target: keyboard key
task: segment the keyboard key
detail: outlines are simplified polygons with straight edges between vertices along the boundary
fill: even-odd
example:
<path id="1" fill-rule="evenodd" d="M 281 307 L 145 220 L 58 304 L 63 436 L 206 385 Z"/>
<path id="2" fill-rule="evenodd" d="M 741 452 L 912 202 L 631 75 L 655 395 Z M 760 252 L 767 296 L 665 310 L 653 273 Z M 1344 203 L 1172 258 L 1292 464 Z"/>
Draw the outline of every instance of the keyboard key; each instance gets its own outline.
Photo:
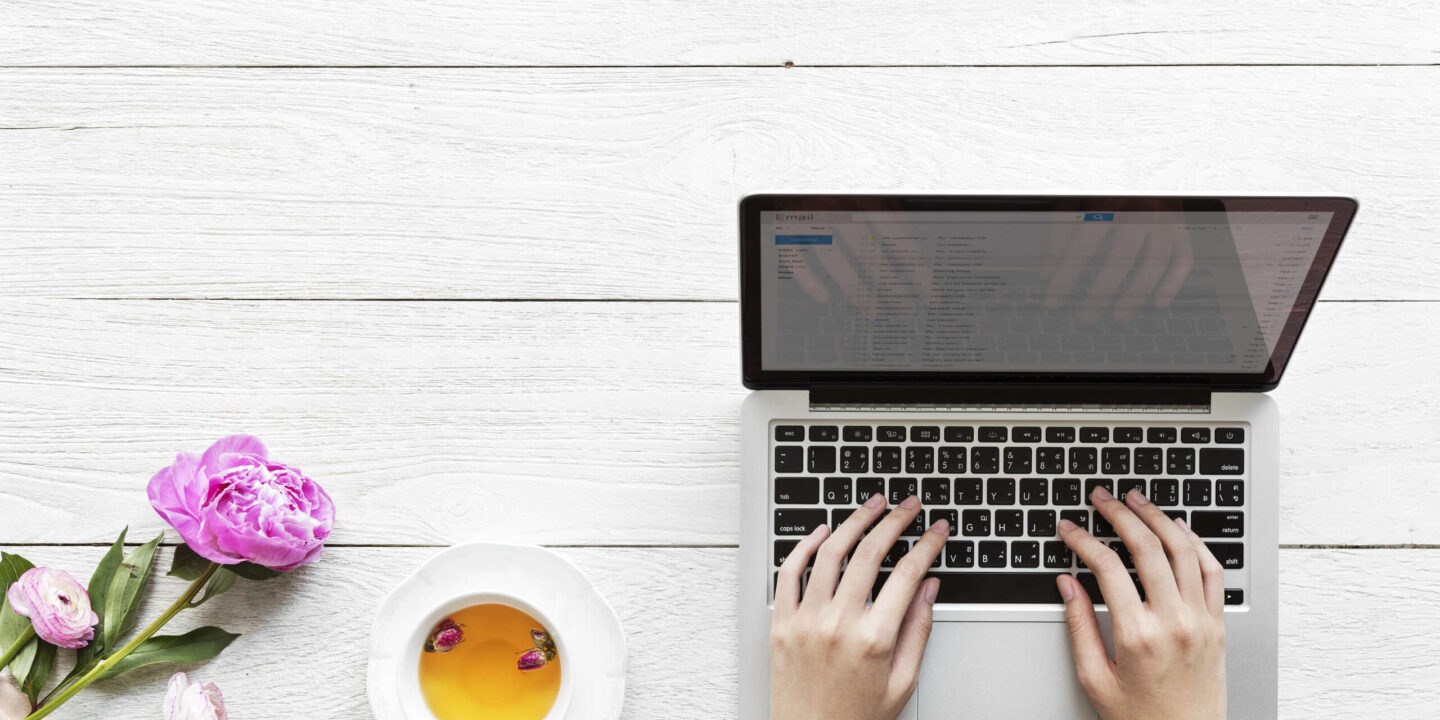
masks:
<path id="1" fill-rule="evenodd" d="M 1114 429 L 1114 442 L 1131 444 L 1143 442 L 1144 438 L 1142 429 L 1138 427 L 1118 427 Z"/>
<path id="2" fill-rule="evenodd" d="M 997 510 L 993 512 L 995 518 L 994 535 L 1005 537 L 1017 537 L 1024 534 L 1024 512 L 1020 510 Z"/>
<path id="3" fill-rule="evenodd" d="M 1181 438 L 1182 442 L 1192 444 L 1206 444 L 1210 442 L 1210 428 L 1189 427 L 1181 428 Z"/>
<path id="4" fill-rule="evenodd" d="M 1172 520 L 1178 519 L 1183 520 L 1187 520 L 1187 511 L 1181 510 L 1165 510 L 1164 514 Z"/>
<path id="5" fill-rule="evenodd" d="M 775 503 L 780 504 L 794 504 L 813 505 L 819 503 L 819 479 L 814 477 L 777 477 L 774 482 L 775 492 Z"/>
<path id="6" fill-rule="evenodd" d="M 1233 588 L 1226 588 L 1224 595 L 1224 605 L 1243 605 L 1244 601 L 1244 594 L 1243 589 Z"/>
<path id="7" fill-rule="evenodd" d="M 960 527 L 959 511 L 955 509 L 937 509 L 929 511 L 929 526 L 941 519 L 948 520 L 949 526 L 948 534 L 952 537 L 958 535 Z"/>
<path id="8" fill-rule="evenodd" d="M 809 440 L 812 442 L 835 442 L 839 440 L 839 430 L 837 426 L 820 426 L 818 425 L 809 427 Z"/>
<path id="9" fill-rule="evenodd" d="M 974 441 L 974 428 L 971 426 L 946 426 L 943 431 L 944 441 L 951 443 L 968 443 Z"/>
<path id="10" fill-rule="evenodd" d="M 887 474 L 901 472 L 902 464 L 902 449 L 897 446 L 878 446 L 873 449 L 872 472 Z"/>
<path id="11" fill-rule="evenodd" d="M 1240 506 L 1244 504 L 1244 482 L 1239 480 L 1216 480 L 1216 505 L 1223 506 Z"/>
<path id="12" fill-rule="evenodd" d="M 1211 480 L 1184 480 L 1184 506 L 1210 506 L 1211 492 Z"/>
<path id="13" fill-rule="evenodd" d="M 1163 452 L 1161 448 L 1136 448 L 1133 453 L 1132 468 L 1132 473 L 1138 475 L 1158 475 L 1164 473 Z"/>
<path id="14" fill-rule="evenodd" d="M 978 474 L 993 474 L 999 472 L 999 448 L 990 446 L 974 447 L 971 456 L 971 472 Z"/>
<path id="15" fill-rule="evenodd" d="M 928 528 L 925 519 L 924 512 L 916 513 L 914 520 L 902 531 L 901 535 L 909 537 L 920 537 Z"/>
<path id="16" fill-rule="evenodd" d="M 968 568 L 973 567 L 975 559 L 974 541 L 948 541 L 944 552 L 946 568 Z"/>
<path id="17" fill-rule="evenodd" d="M 881 567 L 886 567 L 891 568 L 896 567 L 901 559 L 908 553 L 909 547 L 909 542 L 901 540 L 896 542 L 887 552 L 881 561 Z"/>
<path id="18" fill-rule="evenodd" d="M 846 442 L 872 442 L 873 433 L 871 426 L 844 426 L 842 436 Z"/>
<path id="19" fill-rule="evenodd" d="M 1072 564 L 1072 553 L 1063 541 L 1048 541 L 1043 544 L 1043 560 L 1045 568 L 1069 568 Z"/>
<path id="20" fill-rule="evenodd" d="M 906 439 L 906 428 L 903 426 L 880 426 L 878 429 L 878 439 L 882 442 L 904 442 Z"/>
<path id="21" fill-rule="evenodd" d="M 1085 488 L 1084 497 L 1086 505 L 1094 505 L 1091 496 L 1095 487 L 1102 487 L 1113 495 L 1115 488 L 1111 479 L 1103 478 L 1092 478 L 1085 481 Z"/>
<path id="22" fill-rule="evenodd" d="M 1240 444 L 1244 442 L 1245 438 L 1245 429 L 1238 427 L 1225 427 L 1216 429 L 1215 438 L 1215 442 L 1221 444 Z"/>
<path id="23" fill-rule="evenodd" d="M 853 508 L 837 509 L 831 512 L 830 524 L 832 531 L 838 529 L 856 510 Z M 865 530 L 868 532 L 869 528 Z"/>
<path id="24" fill-rule="evenodd" d="M 966 536 L 981 537 L 990 535 L 990 522 L 991 518 L 989 510 L 963 510 L 962 515 L 962 534 Z"/>
<path id="25" fill-rule="evenodd" d="M 1107 519 L 1097 511 L 1094 516 L 1092 535 L 1099 537 L 1116 537 L 1117 534 Z"/>
<path id="26" fill-rule="evenodd" d="M 1206 545 L 1225 569 L 1244 569 L 1244 544 L 1236 542 L 1207 542 Z"/>
<path id="27" fill-rule="evenodd" d="M 777 425 L 775 428 L 775 440 L 781 442 L 798 442 L 804 440 L 804 430 L 803 426 L 793 425 Z"/>
<path id="28" fill-rule="evenodd" d="M 807 535 L 819 526 L 826 524 L 828 517 L 827 511 L 823 509 L 775 509 L 774 514 L 775 525 L 774 535 Z"/>
<path id="29" fill-rule="evenodd" d="M 935 426 L 919 426 L 911 428 L 911 442 L 924 442 L 931 443 L 940 441 L 941 435 L 939 427 Z"/>
<path id="30" fill-rule="evenodd" d="M 823 491 L 824 503 L 830 505 L 847 505 L 852 502 L 851 479 L 843 477 L 828 477 L 823 480 Z"/>
<path id="31" fill-rule="evenodd" d="M 1027 534 L 1032 537 L 1054 537 L 1056 533 L 1056 513 L 1052 510 L 1029 510 L 1027 516 Z"/>
<path id="32" fill-rule="evenodd" d="M 1069 451 L 1069 461 L 1068 472 L 1072 474 L 1088 475 L 1097 472 L 1097 449 L 1088 447 L 1072 447 Z"/>
<path id="33" fill-rule="evenodd" d="M 1015 568 L 1035 568 L 1040 566 L 1040 551 L 1038 542 L 1030 541 L 1018 541 L 1011 544 L 1011 566 Z"/>
<path id="34" fill-rule="evenodd" d="M 1087 510 L 1062 510 L 1059 514 L 1061 520 L 1068 520 L 1084 530 L 1089 531 L 1090 527 L 1089 517 L 1091 513 Z"/>
<path id="35" fill-rule="evenodd" d="M 922 480 L 920 497 L 922 504 L 926 506 L 945 505 L 950 504 L 950 482 L 948 478 L 940 477 L 929 477 Z"/>
<path id="36" fill-rule="evenodd" d="M 1004 466 L 1004 472 L 1008 474 L 1023 474 L 1031 472 L 1032 462 L 1032 448 L 1026 447 L 1006 447 L 1002 455 Z"/>
<path id="37" fill-rule="evenodd" d="M 1201 448 L 1200 453 L 1200 473 L 1206 475 L 1243 475 L 1245 469 L 1243 449 L 1233 448 Z"/>
<path id="38" fill-rule="evenodd" d="M 840 451 L 840 470 L 845 473 L 856 474 L 869 472 L 869 448 L 862 446 L 843 446 Z"/>
<path id="39" fill-rule="evenodd" d="M 1187 475 L 1194 474 L 1195 448 L 1171 448 L 1166 451 L 1166 473 L 1173 475 Z"/>
<path id="40" fill-rule="evenodd" d="M 990 478 L 987 483 L 987 491 L 986 498 L 987 504 L 994 506 L 1001 505 L 1011 505 L 1015 503 L 1015 483 L 1013 478 Z"/>
<path id="41" fill-rule="evenodd" d="M 889 480 L 889 492 L 887 498 L 889 505 L 898 505 L 908 498 L 913 495 L 918 495 L 918 483 L 916 478 L 910 477 L 894 477 Z"/>
<path id="42" fill-rule="evenodd" d="M 912 446 L 905 449 L 906 460 L 906 473 L 924 474 L 934 472 L 934 456 L 935 448 L 924 446 Z"/>
<path id="43" fill-rule="evenodd" d="M 1177 439 L 1177 432 L 1176 428 L 1170 427 L 1152 427 L 1147 429 L 1147 442 L 1153 444 L 1168 444 L 1175 443 Z"/>
<path id="44" fill-rule="evenodd" d="M 1047 501 L 1047 481 L 1043 478 L 1025 478 L 1020 481 L 1019 500 L 1021 505 L 1044 505 Z"/>
<path id="45" fill-rule="evenodd" d="M 1046 474 L 1057 474 L 1065 471 L 1065 449 L 1058 447 L 1037 447 L 1035 472 Z"/>
<path id="46" fill-rule="evenodd" d="M 836 469 L 836 449 L 832 446 L 812 446 L 808 447 L 808 457 L 807 464 L 808 472 L 816 474 L 833 473 Z"/>
<path id="47" fill-rule="evenodd" d="M 799 473 L 804 471 L 804 449 L 800 446 L 776 446 L 774 452 L 774 467 L 776 473 Z"/>
<path id="48" fill-rule="evenodd" d="M 1102 449 L 1101 456 L 1101 465 L 1100 472 L 1111 475 L 1130 474 L 1130 449 L 1126 447 L 1107 447 Z"/>
<path id="49" fill-rule="evenodd" d="M 855 483 L 856 495 L 855 500 L 857 504 L 862 504 L 875 494 L 884 495 L 884 482 L 883 478 L 873 477 L 866 477 L 864 478 L 858 478 Z"/>
<path id="50" fill-rule="evenodd" d="M 1133 557 L 1128 548 L 1121 541 L 1114 541 L 1109 544 L 1110 549 L 1117 554 L 1124 565 L 1128 569 L 1135 569 Z"/>
<path id="51" fill-rule="evenodd" d="M 1053 482 L 1052 504 L 1063 506 L 1075 506 L 1080 504 L 1082 500 L 1081 484 L 1078 478 L 1058 478 Z"/>
<path id="52" fill-rule="evenodd" d="M 1197 511 L 1191 513 L 1189 523 L 1192 530 L 1202 538 L 1211 537 L 1222 537 L 1227 538 L 1242 537 L 1244 533 L 1244 513 L 1239 511 Z"/>
<path id="53" fill-rule="evenodd" d="M 799 540 L 776 540 L 774 544 L 774 563 L 775 567 L 780 567 L 799 543 Z M 812 554 L 806 567 L 813 566 L 815 555 Z"/>
<path id="54" fill-rule="evenodd" d="M 943 446 L 939 448 L 937 468 L 937 472 L 948 474 L 957 474 L 967 472 L 968 468 L 966 460 L 966 448 L 959 446 Z"/>
<path id="55" fill-rule="evenodd" d="M 1139 491 L 1142 495 L 1146 494 L 1146 481 L 1139 479 L 1122 479 L 1117 481 L 1115 497 L 1123 501 L 1125 500 L 1127 494 L 1131 491 Z"/>
<path id="56" fill-rule="evenodd" d="M 984 501 L 983 481 L 978 478 L 955 478 L 954 483 L 954 505 L 981 505 Z"/>
<path id="57" fill-rule="evenodd" d="M 1007 543 L 1003 541 L 980 541 L 978 545 L 978 552 L 979 566 L 983 568 L 1006 568 Z M 965 582 L 967 578 L 959 581 Z M 942 588 L 944 583 L 942 580 Z"/>
<path id="58" fill-rule="evenodd" d="M 938 577 L 941 581 L 935 602 L 948 604 L 1061 604 L 1054 572 L 958 573 L 932 572 L 929 577 Z"/>
<path id="59" fill-rule="evenodd" d="M 1156 479 L 1151 481 L 1151 487 L 1148 499 L 1158 506 L 1167 507 L 1179 505 L 1180 501 L 1179 492 L 1179 481 L 1175 479 Z"/>
<path id="60" fill-rule="evenodd" d="M 1013 442 L 1022 443 L 1036 443 L 1040 442 L 1042 437 L 1041 428 L 1037 426 L 1023 426 L 1013 428 L 1012 438 Z"/>
<path id="61" fill-rule="evenodd" d="M 979 428 L 979 442 L 986 443 L 1002 443 L 1007 441 L 1008 432 L 1006 427 L 1000 426 L 983 426 Z"/>
<path id="62" fill-rule="evenodd" d="M 1076 577 L 1083 589 L 1084 588 L 1094 604 L 1104 604 L 1103 596 L 1099 588 L 1098 580 L 1093 573 L 1086 572 L 1076 573 Z M 1134 583 L 1137 591 L 1141 600 L 1144 601 L 1146 596 L 1143 587 L 1135 573 L 1131 573 L 1131 579 Z"/>
<path id="63" fill-rule="evenodd" d="M 1075 442 L 1076 434 L 1076 429 L 1073 427 L 1046 427 L 1046 441 L 1052 443 L 1071 443 Z"/>

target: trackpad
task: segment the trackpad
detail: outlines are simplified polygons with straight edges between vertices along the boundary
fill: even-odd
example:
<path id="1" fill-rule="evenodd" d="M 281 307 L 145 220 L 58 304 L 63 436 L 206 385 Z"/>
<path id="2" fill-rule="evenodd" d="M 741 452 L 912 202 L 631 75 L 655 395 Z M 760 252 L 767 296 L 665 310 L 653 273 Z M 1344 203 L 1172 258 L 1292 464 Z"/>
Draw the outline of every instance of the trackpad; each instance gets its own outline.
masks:
<path id="1" fill-rule="evenodd" d="M 1076 680 L 1066 624 L 1058 622 L 937 622 L 933 628 L 922 667 L 918 691 L 919 720 L 947 720 L 958 717 L 987 718 L 997 720 L 1016 718 L 1074 719 L 1095 720 L 1097 716 Z"/>

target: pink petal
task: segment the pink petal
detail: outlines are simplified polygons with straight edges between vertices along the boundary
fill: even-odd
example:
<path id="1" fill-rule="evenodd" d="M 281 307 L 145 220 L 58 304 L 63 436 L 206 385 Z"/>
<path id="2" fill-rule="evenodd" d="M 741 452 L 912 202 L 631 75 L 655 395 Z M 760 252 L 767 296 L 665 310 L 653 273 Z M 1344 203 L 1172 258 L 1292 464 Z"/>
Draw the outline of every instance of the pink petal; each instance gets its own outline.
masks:
<path id="1" fill-rule="evenodd" d="M 207 449 L 201 459 L 201 464 L 206 475 L 209 476 L 230 468 L 235 464 L 236 456 L 255 456 L 263 459 L 267 457 L 267 449 L 258 438 L 248 435 L 231 435 L 218 440 Z"/>

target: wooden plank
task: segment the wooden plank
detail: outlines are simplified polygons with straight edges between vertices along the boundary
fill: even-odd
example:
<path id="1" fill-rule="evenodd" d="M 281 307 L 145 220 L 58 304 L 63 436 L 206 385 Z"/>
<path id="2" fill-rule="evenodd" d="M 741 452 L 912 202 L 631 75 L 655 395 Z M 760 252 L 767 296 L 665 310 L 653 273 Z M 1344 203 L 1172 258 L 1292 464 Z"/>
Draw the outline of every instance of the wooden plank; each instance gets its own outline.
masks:
<path id="1" fill-rule="evenodd" d="M 739 378 L 735 305 L 700 303 L 426 303 L 62 301 L 0 300 L 0 408 L 0 543 L 100 542 L 125 523 L 145 534 L 160 525 L 144 498 L 144 483 L 179 450 L 197 451 L 222 434 L 246 430 L 267 439 L 277 457 L 313 473 L 338 499 L 337 543 L 430 544 L 481 538 L 568 544 L 733 544 L 737 538 Z M 1414 329 L 1432 321 L 1436 303 L 1326 303 L 1317 311 L 1278 397 L 1284 421 L 1281 541 L 1293 544 L 1437 543 L 1433 508 L 1439 507 L 1440 379 L 1432 370 L 1440 339 Z"/>
<path id="2" fill-rule="evenodd" d="M 779 5 L 752 0 L 690 4 L 681 0 L 609 0 L 602 2 L 455 3 L 438 0 L 382 0 L 340 12 L 320 0 L 235 5 L 218 0 L 146 0 L 120 7 L 97 1 L 25 0 L 6 4 L 0 25 L 0 65 L 631 65 L 942 64 L 1434 63 L 1440 14 L 1434 4 L 1416 0 L 1364 5 L 1335 0 L 1250 3 L 1233 0 L 1198 5 L 1172 0 L 1139 4 L 1118 2 L 1075 4 L 1047 0 L 958 6 L 938 0 L 908 3 L 803 0 Z"/>
<path id="3" fill-rule="evenodd" d="M 1394 720 L 1429 720 L 1440 697 L 1440 684 L 1433 658 L 1440 654 L 1440 618 L 1432 601 L 1440 587 L 1440 552 L 1419 550 L 1349 551 L 1285 550 L 1281 552 L 1280 718 L 1385 717 Z M 172 625 L 177 631 L 212 623 L 243 635 L 217 660 L 185 668 L 193 678 L 221 684 L 233 717 L 369 717 L 364 687 L 370 623 L 387 591 L 435 551 L 431 548 L 333 548 L 321 562 L 290 577 L 261 584 L 241 580 L 229 593 L 181 616 Z M 568 548 L 558 550 L 586 573 L 617 610 L 627 633 L 628 664 L 625 718 L 681 719 L 733 716 L 736 699 L 737 563 L 734 549 L 660 549 Z M 64 717 L 155 718 L 171 666 L 157 666 L 90 689 L 65 709 Z M 4 547 L 85 578 L 102 553 L 101 548 Z M 146 602 L 141 620 L 151 619 L 184 585 L 173 578 L 161 578 Z M 349 612 L 334 612 L 341 597 Z M 157 564 L 167 567 L 169 550 Z"/>
<path id="4" fill-rule="evenodd" d="M 732 299 L 736 297 L 736 199 L 761 189 L 912 189 L 984 192 L 1325 192 L 1359 195 L 1364 208 L 1326 291 L 1331 299 L 1440 299 L 1430 268 L 1440 263 L 1430 209 L 1440 204 L 1440 94 L 1420 91 L 1440 81 L 1440 67 L 1388 68 L 1203 68 L 774 69 L 0 70 L 0 231 L 0 294 L 29 297 Z"/>

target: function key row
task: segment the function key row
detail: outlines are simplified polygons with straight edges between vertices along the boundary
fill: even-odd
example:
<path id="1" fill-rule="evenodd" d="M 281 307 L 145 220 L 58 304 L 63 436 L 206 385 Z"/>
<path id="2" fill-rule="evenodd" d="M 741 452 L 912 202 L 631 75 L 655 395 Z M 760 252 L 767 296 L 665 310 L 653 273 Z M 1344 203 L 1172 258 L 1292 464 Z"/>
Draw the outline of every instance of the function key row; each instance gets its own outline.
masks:
<path id="1" fill-rule="evenodd" d="M 1106 443 L 1137 444 L 1143 442 L 1155 444 L 1211 444 L 1213 431 L 1207 427 L 1117 427 L 1112 429 L 1108 427 L 1030 426 L 981 426 L 977 428 L 972 426 L 924 426 L 812 425 L 807 428 L 800 425 L 776 425 L 775 440 L 781 442 L 840 442 L 863 442 L 968 443 L 977 441 L 981 443 L 1071 443 L 1102 444 Z M 1245 436 L 1244 428 L 1223 427 L 1215 430 L 1213 439 L 1216 444 L 1243 444 Z"/>

